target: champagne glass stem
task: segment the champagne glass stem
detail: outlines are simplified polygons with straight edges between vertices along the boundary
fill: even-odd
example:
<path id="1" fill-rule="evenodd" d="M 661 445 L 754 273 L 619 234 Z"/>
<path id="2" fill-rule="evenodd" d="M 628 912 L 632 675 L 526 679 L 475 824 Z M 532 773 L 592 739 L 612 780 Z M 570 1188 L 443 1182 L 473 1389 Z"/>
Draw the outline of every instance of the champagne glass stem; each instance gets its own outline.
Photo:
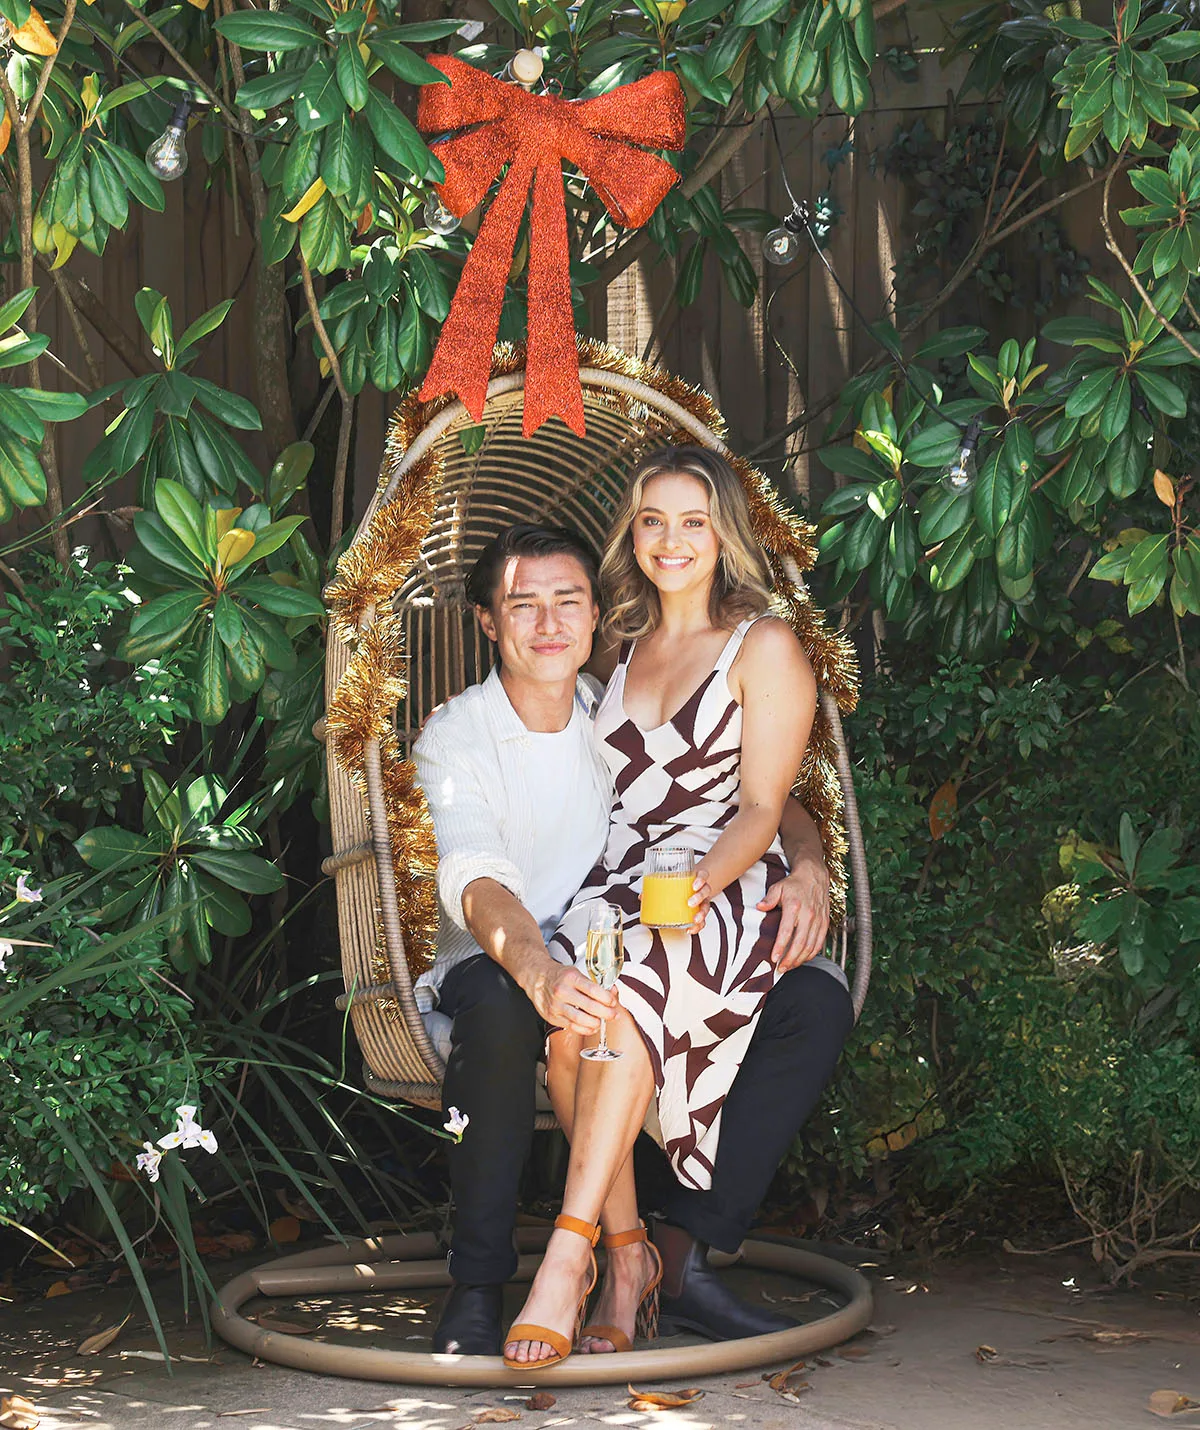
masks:
<path id="1" fill-rule="evenodd" d="M 601 1026 L 600 1037 L 598 1047 L 598 1051 L 605 1054 L 609 1052 L 607 1041 L 607 1020 L 601 1019 Z"/>

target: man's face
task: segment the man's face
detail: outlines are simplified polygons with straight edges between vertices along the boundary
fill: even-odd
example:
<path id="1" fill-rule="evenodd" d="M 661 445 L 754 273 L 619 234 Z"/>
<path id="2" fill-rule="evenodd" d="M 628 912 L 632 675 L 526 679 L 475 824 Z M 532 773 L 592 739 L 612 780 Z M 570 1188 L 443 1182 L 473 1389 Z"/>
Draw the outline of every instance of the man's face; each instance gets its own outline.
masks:
<path id="1" fill-rule="evenodd" d="M 496 643 L 506 675 L 541 684 L 573 680 L 590 655 L 593 633 L 599 620 L 599 609 L 593 599 L 587 573 L 578 559 L 567 554 L 512 557 L 502 569 L 490 609 L 477 607 L 480 623 L 487 637 Z"/>

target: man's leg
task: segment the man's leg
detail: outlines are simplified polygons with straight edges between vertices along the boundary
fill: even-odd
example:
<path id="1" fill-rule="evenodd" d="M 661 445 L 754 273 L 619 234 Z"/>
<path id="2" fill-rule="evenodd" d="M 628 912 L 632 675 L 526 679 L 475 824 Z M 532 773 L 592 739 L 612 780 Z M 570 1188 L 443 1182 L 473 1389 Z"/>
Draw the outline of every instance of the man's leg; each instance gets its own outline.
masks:
<path id="1" fill-rule="evenodd" d="M 468 1354 L 498 1354 L 502 1287 L 515 1271 L 517 1257 L 513 1242 L 519 1184 L 533 1135 L 536 1065 L 543 1051 L 544 1025 L 526 995 L 505 971 L 482 954 L 450 969 L 443 983 L 438 1007 L 453 1019 L 452 1046 L 443 1086 L 443 1107 L 456 1107 L 471 1120 L 460 1142 L 447 1147 L 454 1210 L 449 1267 L 455 1287 L 435 1332 L 434 1348 Z"/>
<path id="2" fill-rule="evenodd" d="M 720 1337 L 756 1334 L 791 1323 L 771 1313 L 754 1310 L 738 1301 L 706 1267 L 707 1246 L 734 1253 L 746 1234 L 778 1166 L 816 1104 L 834 1068 L 854 1021 L 850 996 L 837 978 L 818 968 L 803 966 L 783 975 L 768 996 L 746 1056 L 725 1102 L 711 1189 L 702 1192 L 676 1185 L 665 1206 L 665 1222 L 655 1236 L 667 1266 L 663 1287 L 663 1315 Z"/>

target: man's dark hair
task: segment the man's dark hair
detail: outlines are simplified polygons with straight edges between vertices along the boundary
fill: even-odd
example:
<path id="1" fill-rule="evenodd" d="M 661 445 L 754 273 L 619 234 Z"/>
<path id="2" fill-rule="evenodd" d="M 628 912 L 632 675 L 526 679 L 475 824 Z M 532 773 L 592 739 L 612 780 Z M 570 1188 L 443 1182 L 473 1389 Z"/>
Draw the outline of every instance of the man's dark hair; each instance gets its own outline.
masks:
<path id="1" fill-rule="evenodd" d="M 564 554 L 577 559 L 587 574 L 593 600 L 599 604 L 599 581 L 597 557 L 586 541 L 577 534 L 567 529 L 541 526 L 529 523 L 517 523 L 504 530 L 488 543 L 468 575 L 465 586 L 467 598 L 475 606 L 491 609 L 502 570 L 512 558 L 524 556 L 540 557 Z"/>

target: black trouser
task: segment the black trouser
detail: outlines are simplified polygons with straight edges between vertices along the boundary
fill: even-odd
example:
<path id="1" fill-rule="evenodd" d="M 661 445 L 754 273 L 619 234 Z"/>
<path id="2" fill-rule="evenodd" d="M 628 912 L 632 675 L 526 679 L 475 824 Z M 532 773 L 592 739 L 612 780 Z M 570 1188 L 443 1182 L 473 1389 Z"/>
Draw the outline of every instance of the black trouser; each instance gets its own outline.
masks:
<path id="1" fill-rule="evenodd" d="M 439 1008 L 453 1019 L 452 1047 L 443 1089 L 444 1107 L 457 1107 L 472 1119 L 461 1141 L 448 1150 L 454 1211 L 450 1271 L 455 1282 L 486 1285 L 507 1280 L 517 1267 L 513 1236 L 520 1178 L 532 1139 L 536 1066 L 543 1050 L 545 1027 L 530 1001 L 508 974 L 482 954 L 450 969 L 441 987 Z M 837 979 L 819 969 L 801 967 L 783 976 L 768 995 L 751 1043 L 725 1104 L 712 1188 L 704 1193 L 675 1186 L 665 1209 L 668 1219 L 719 1250 L 734 1251 L 742 1241 L 783 1156 L 816 1103 L 834 1067 L 853 1020 L 850 997 Z"/>

